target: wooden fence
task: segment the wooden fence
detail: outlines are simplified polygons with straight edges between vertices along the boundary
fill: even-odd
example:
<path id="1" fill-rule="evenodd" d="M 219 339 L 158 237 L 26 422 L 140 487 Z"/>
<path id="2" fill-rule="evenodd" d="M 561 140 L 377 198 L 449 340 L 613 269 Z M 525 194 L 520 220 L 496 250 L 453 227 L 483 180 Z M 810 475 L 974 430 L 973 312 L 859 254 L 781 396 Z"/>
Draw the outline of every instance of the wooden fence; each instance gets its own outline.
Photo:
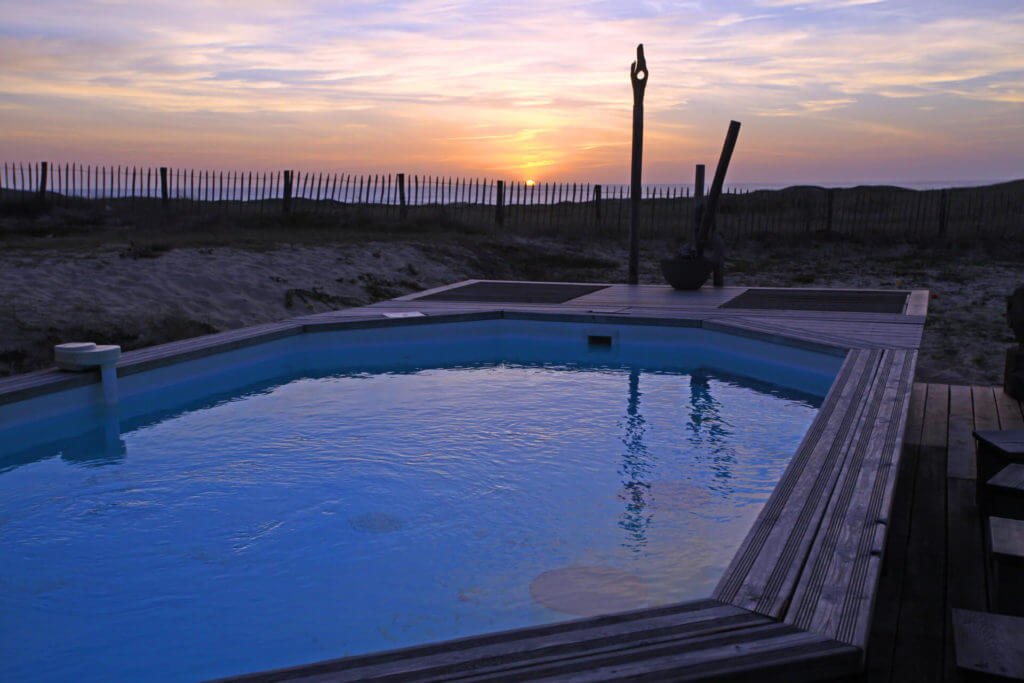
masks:
<path id="1" fill-rule="evenodd" d="M 372 217 L 474 227 L 500 227 L 514 232 L 620 236 L 629 229 L 629 186 L 576 183 L 542 183 L 397 174 L 358 175 L 338 173 L 283 171 L 244 172 L 125 166 L 39 163 L 4 163 L 0 172 L 0 207 L 39 202 L 61 206 L 105 205 L 111 208 L 174 212 L 364 214 Z M 1024 238 L 1024 180 L 995 186 L 919 191 L 880 186 L 834 189 L 808 187 L 724 193 L 717 211 L 717 227 L 728 238 L 767 234 L 833 233 L 840 236 L 877 232 L 901 238 Z M 648 237 L 691 237 L 695 209 L 690 187 L 683 185 L 645 185 L 642 198 L 642 228 Z"/>

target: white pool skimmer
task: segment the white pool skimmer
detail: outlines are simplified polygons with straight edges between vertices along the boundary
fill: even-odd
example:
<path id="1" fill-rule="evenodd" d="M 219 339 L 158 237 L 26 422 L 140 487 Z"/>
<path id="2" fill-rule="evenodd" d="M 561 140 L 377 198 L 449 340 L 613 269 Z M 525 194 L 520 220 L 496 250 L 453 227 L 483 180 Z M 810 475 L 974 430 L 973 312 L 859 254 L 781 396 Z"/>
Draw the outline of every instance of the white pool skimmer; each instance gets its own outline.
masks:
<path id="1" fill-rule="evenodd" d="M 97 367 L 100 369 L 104 404 L 111 405 L 118 403 L 116 363 L 120 357 L 121 349 L 119 345 L 100 345 L 90 342 L 75 342 L 56 345 L 54 349 L 54 357 L 55 363 L 61 370 L 76 372 L 83 372 Z"/>

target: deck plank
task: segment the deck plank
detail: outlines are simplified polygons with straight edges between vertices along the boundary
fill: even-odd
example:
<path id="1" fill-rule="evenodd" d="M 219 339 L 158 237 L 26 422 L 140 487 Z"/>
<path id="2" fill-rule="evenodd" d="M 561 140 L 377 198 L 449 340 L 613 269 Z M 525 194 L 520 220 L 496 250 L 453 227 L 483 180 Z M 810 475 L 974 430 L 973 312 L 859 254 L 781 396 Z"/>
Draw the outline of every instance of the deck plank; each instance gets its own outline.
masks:
<path id="1" fill-rule="evenodd" d="M 944 658 L 934 648 L 944 642 L 945 607 L 946 517 L 946 446 L 948 431 L 949 388 L 945 385 L 928 384 L 925 411 L 918 460 L 917 480 L 911 515 L 911 529 L 908 541 L 905 575 L 891 681 L 940 681 L 944 670 Z"/>
<path id="2" fill-rule="evenodd" d="M 855 432 L 874 373 L 882 357 L 881 351 L 853 350 L 850 354 L 810 429 L 713 594 L 714 598 L 775 618 L 782 618 L 834 486 L 848 448 L 849 437 Z"/>
<path id="3" fill-rule="evenodd" d="M 870 618 L 883 552 L 908 410 L 908 402 L 917 352 L 885 351 L 853 448 L 847 457 L 804 569 L 804 573 L 786 616 L 787 622 L 858 647 L 866 647 L 870 628 Z"/>
<path id="4" fill-rule="evenodd" d="M 949 434 L 947 444 L 947 559 L 947 564 L 944 656 L 946 681 L 963 681 L 963 673 L 957 668 L 951 610 L 955 608 L 985 610 L 987 591 L 981 516 L 975 503 L 976 443 L 971 433 L 975 427 L 971 386 L 950 386 Z"/>
<path id="5" fill-rule="evenodd" d="M 876 606 L 866 658 L 865 679 L 872 681 L 889 681 L 893 664 L 899 613 L 902 597 L 910 527 L 912 503 L 914 499 L 918 456 L 924 419 L 927 384 L 915 383 L 912 389 L 903 449 L 886 544 L 886 548 L 876 601 Z"/>
<path id="6" fill-rule="evenodd" d="M 993 390 L 1000 430 L 1009 430 L 1024 429 L 1024 413 L 1022 413 L 1022 404 L 1012 397 L 1006 394 L 1002 387 L 996 387 Z"/>
<path id="7" fill-rule="evenodd" d="M 646 616 L 644 611 L 523 629 L 322 662 L 316 664 L 249 674 L 225 680 L 257 682 L 293 680 L 314 681 L 394 680 L 414 681 L 471 680 L 541 680 L 555 676 L 560 680 L 602 680 L 670 675 L 679 679 L 727 677 L 743 672 L 759 672 L 766 662 L 787 673 L 789 680 L 811 679 L 823 671 L 847 672 L 859 655 L 857 650 L 816 634 L 803 632 L 741 609 L 707 600 L 653 610 L 657 616 Z"/>
<path id="8" fill-rule="evenodd" d="M 981 516 L 975 502 L 976 454 L 976 442 L 971 434 L 976 426 L 974 417 L 973 388 L 964 386 L 950 386 L 949 438 L 947 445 L 947 562 L 946 600 L 944 657 L 946 681 L 965 681 L 964 673 L 957 668 L 952 617 L 952 608 L 985 610 L 987 591 Z"/>
<path id="9" fill-rule="evenodd" d="M 925 460 L 913 472 L 905 460 L 899 485 L 904 493 L 898 494 L 894 507 L 894 522 L 886 550 L 887 563 L 898 559 L 899 546 L 905 546 L 903 567 L 888 563 L 879 591 L 864 680 L 874 682 L 962 681 L 971 679 L 956 666 L 952 609 L 986 610 L 987 597 L 982 521 L 974 501 L 974 481 L 956 476 L 958 469 L 947 467 L 945 486 L 945 518 L 937 519 L 932 512 L 938 505 L 936 488 L 927 482 L 938 480 L 938 475 Z M 982 425 L 992 428 L 992 411 L 985 408 L 989 397 L 995 398 L 996 412 L 1012 421 L 1023 406 L 995 387 L 949 387 L 946 450 L 947 459 L 968 460 L 963 450 L 974 447 L 973 439 L 968 442 L 954 435 L 964 428 L 965 400 L 970 402 L 968 429 L 974 429 L 975 398 L 981 405 Z M 940 399 L 931 405 L 929 433 L 921 439 L 934 454 L 941 445 L 939 414 L 944 391 L 932 387 L 932 396 Z M 915 414 L 924 417 L 923 385 L 914 385 L 904 458 L 914 451 Z M 940 558 L 930 553 L 931 562 L 920 560 L 920 548 L 935 546 L 935 533 L 945 534 L 945 556 Z M 912 522 L 905 537 L 900 533 L 899 517 L 901 506 L 912 511 Z M 934 627 L 934 618 L 942 618 L 942 629 Z M 927 663 L 940 661 L 941 671 Z M 933 498 L 930 503 L 919 500 L 922 496 Z M 926 587 L 934 584 L 934 594 Z"/>
<path id="10" fill-rule="evenodd" d="M 974 429 L 974 420 L 972 390 L 970 386 L 949 386 L 950 396 L 948 430 L 947 441 L 948 445 L 947 468 L 947 477 L 974 480 L 976 476 L 976 447 L 972 433 Z"/>
<path id="11" fill-rule="evenodd" d="M 742 642 L 720 638 L 713 648 L 710 642 L 698 653 L 665 648 L 660 652 L 647 652 L 642 660 L 623 658 L 596 668 L 574 673 L 563 666 L 538 671 L 528 670 L 515 672 L 515 676 L 504 680 L 528 680 L 580 682 L 619 681 L 716 681 L 750 680 L 795 682 L 830 678 L 844 673 L 855 666 L 860 653 L 854 648 L 836 643 L 816 634 L 787 630 L 784 625 L 775 624 L 760 628 L 760 633 L 748 632 Z M 496 680 L 489 676 L 464 680 Z"/>
<path id="12" fill-rule="evenodd" d="M 974 412 L 975 430 L 1000 430 L 994 387 L 978 386 L 972 386 L 972 396 Z"/>
<path id="13" fill-rule="evenodd" d="M 815 321 L 811 322 L 780 317 L 763 319 L 741 318 L 745 323 L 770 326 L 782 333 L 797 337 L 809 335 L 828 339 L 830 343 L 835 343 L 863 348 L 898 348 L 915 349 L 920 346 L 922 328 L 914 326 L 884 324 L 864 321 Z"/>

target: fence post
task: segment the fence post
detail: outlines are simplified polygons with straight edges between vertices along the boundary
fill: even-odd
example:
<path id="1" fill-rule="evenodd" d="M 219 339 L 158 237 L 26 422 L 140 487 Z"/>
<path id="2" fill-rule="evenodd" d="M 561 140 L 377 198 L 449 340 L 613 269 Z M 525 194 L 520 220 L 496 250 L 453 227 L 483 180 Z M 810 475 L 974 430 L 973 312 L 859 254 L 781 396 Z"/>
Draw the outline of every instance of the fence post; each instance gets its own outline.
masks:
<path id="1" fill-rule="evenodd" d="M 947 236 L 948 218 L 947 208 L 948 204 L 948 194 L 947 189 L 942 189 L 940 193 L 939 222 L 939 237 L 944 238 Z"/>
<path id="2" fill-rule="evenodd" d="M 293 175 L 293 171 L 289 170 L 285 170 L 284 173 L 283 202 L 283 213 L 289 213 L 291 209 Z"/>
<path id="3" fill-rule="evenodd" d="M 42 161 L 40 165 L 41 169 L 38 188 L 38 196 L 40 203 L 45 203 L 46 199 L 47 182 L 48 172 L 48 162 Z"/>
<path id="4" fill-rule="evenodd" d="M 160 176 L 161 196 L 162 204 L 166 206 L 168 199 L 168 171 L 167 167 L 160 167 L 159 170 Z"/>
<path id="5" fill-rule="evenodd" d="M 602 208 L 601 204 L 602 196 L 602 186 L 599 184 L 595 184 L 593 190 L 595 224 L 600 225 Z"/>
<path id="6" fill-rule="evenodd" d="M 704 205 L 705 175 L 705 164 L 697 164 L 695 170 L 694 201 L 694 245 L 696 246 L 700 238 L 698 234 L 702 220 Z"/>
<path id="7" fill-rule="evenodd" d="M 407 219 L 408 215 L 408 209 L 406 197 L 405 180 L 405 173 L 397 173 L 397 181 L 399 194 L 400 214 L 401 219 Z"/>
<path id="8" fill-rule="evenodd" d="M 496 207 L 495 220 L 497 225 L 502 226 L 504 223 L 504 180 L 496 180 Z"/>
<path id="9" fill-rule="evenodd" d="M 826 234 L 831 234 L 833 229 L 834 207 L 834 200 L 835 190 L 830 188 L 827 192 L 827 207 L 826 230 Z"/>

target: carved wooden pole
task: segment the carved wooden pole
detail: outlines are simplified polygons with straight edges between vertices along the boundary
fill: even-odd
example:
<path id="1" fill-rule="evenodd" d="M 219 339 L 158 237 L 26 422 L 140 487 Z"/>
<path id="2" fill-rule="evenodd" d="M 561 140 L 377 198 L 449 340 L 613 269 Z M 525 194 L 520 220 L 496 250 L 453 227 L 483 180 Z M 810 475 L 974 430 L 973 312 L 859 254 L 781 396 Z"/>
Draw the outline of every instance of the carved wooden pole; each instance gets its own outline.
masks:
<path id="1" fill-rule="evenodd" d="M 629 284 L 638 284 L 640 205 L 642 192 L 641 183 L 643 130 L 643 97 L 649 74 L 644 56 L 643 45 L 637 45 L 637 59 L 632 63 L 630 72 L 633 95 L 632 159 L 631 164 L 631 218 L 630 231 Z"/>

